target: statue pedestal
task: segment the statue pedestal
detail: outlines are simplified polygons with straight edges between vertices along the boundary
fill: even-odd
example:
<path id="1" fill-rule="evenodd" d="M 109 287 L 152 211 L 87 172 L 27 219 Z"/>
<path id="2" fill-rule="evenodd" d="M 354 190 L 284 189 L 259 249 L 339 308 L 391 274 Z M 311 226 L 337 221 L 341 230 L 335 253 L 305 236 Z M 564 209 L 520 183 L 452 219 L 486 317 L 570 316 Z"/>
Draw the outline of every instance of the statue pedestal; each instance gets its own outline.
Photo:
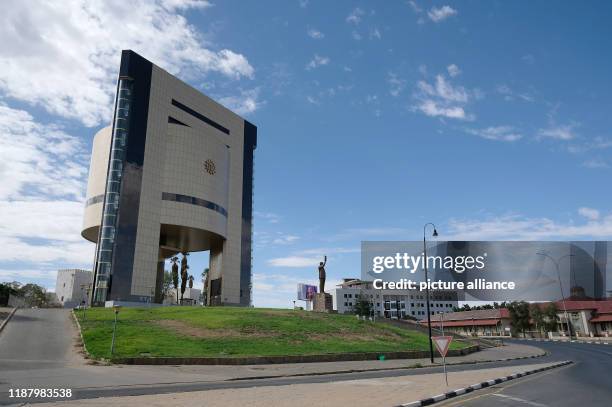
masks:
<path id="1" fill-rule="evenodd" d="M 328 313 L 333 312 L 333 304 L 332 295 L 327 293 L 316 293 L 313 298 L 313 312 L 324 312 Z"/>

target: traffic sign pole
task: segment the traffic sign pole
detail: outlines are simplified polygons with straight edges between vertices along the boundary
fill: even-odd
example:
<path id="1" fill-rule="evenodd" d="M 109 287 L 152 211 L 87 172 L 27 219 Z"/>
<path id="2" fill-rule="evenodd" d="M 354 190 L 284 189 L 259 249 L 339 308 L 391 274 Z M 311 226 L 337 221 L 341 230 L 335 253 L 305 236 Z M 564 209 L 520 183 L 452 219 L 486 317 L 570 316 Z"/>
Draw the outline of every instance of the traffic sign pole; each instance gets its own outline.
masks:
<path id="1" fill-rule="evenodd" d="M 441 326 L 442 336 L 437 336 L 431 338 L 436 346 L 437 349 L 442 357 L 446 384 L 448 387 L 448 382 L 446 366 L 445 359 L 448 349 L 452 340 L 452 336 L 444 336 L 443 319 L 443 314 L 441 314 Z"/>
<path id="2" fill-rule="evenodd" d="M 448 386 L 448 379 L 446 366 L 445 359 L 445 355 L 442 357 L 443 361 L 443 367 L 445 378 L 446 386 Z M 443 337 L 444 335 L 444 313 L 442 313 L 441 316 L 441 331 Z"/>

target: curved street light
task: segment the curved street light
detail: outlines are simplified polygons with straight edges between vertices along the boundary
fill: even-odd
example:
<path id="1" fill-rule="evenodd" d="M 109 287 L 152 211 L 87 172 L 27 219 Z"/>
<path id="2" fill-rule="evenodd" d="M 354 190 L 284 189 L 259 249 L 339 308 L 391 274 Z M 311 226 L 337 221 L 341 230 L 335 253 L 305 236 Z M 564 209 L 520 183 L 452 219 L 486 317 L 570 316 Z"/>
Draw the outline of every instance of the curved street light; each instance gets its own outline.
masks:
<path id="1" fill-rule="evenodd" d="M 434 363 L 433 346 L 432 337 L 431 318 L 430 307 L 429 284 L 428 278 L 427 259 L 426 233 L 427 226 L 431 225 L 433 227 L 433 231 L 432 236 L 437 238 L 438 234 L 435 224 L 429 222 L 424 225 L 423 230 L 423 243 L 424 265 L 426 288 L 426 302 L 427 318 L 429 335 L 429 339 L 430 357 L 431 363 Z"/>
<path id="2" fill-rule="evenodd" d="M 572 333 L 571 324 L 568 316 L 564 294 L 562 284 L 560 273 L 560 261 L 565 258 L 568 258 L 576 256 L 574 254 L 570 254 L 564 255 L 556 259 L 551 256 L 547 253 L 543 251 L 540 251 L 535 254 L 548 258 L 552 261 L 556 268 L 557 275 L 561 293 L 563 307 L 567 325 L 569 338 L 571 341 L 572 337 Z"/>

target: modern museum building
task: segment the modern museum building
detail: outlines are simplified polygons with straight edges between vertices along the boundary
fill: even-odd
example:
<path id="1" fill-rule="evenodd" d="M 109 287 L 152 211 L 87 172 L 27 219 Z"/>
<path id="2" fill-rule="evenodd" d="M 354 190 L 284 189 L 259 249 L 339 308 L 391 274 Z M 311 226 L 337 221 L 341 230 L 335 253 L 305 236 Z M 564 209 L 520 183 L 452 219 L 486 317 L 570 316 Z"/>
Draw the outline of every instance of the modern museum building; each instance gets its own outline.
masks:
<path id="1" fill-rule="evenodd" d="M 134 52 L 127 50 L 122 53 L 112 125 L 102 129 L 94 136 L 87 190 L 82 237 L 96 244 L 94 264 L 92 304 L 103 305 L 109 301 L 123 303 L 161 303 L 165 260 L 179 253 L 210 251 L 210 263 L 206 291 L 207 304 L 249 306 L 251 302 L 251 269 L 253 156 L 257 140 L 257 127 Z"/>

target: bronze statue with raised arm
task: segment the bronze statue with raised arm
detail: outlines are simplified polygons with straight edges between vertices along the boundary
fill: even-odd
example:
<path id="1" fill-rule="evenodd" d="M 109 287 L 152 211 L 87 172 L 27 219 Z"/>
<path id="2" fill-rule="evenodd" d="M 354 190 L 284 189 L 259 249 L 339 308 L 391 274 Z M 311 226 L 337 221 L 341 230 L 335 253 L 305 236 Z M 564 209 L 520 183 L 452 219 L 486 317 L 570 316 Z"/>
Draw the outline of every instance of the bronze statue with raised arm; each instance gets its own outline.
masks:
<path id="1" fill-rule="evenodd" d="M 319 280 L 320 284 L 319 285 L 320 293 L 324 293 L 325 282 L 326 278 L 326 272 L 324 267 L 325 267 L 327 259 L 327 256 L 324 256 L 324 261 L 320 263 L 318 268 L 319 274 Z"/>

